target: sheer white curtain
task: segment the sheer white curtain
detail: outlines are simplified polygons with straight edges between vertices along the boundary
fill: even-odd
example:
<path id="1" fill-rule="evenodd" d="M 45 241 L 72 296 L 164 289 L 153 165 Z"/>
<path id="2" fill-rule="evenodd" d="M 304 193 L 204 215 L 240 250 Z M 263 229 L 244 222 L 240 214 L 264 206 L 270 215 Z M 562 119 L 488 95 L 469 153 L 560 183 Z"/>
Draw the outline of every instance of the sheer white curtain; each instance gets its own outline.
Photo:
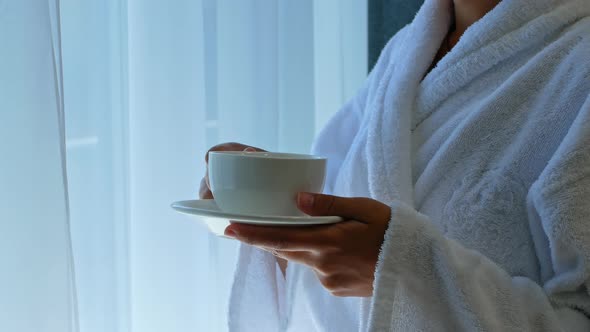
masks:
<path id="1" fill-rule="evenodd" d="M 171 201 L 196 197 L 198 183 L 204 171 L 204 154 L 209 146 L 226 141 L 238 141 L 276 151 L 307 152 L 316 132 L 355 91 L 366 75 L 366 1 L 354 0 L 239 0 L 176 0 L 172 1 L 116 0 L 89 1 L 69 0 L 0 0 L 0 138 L 0 253 L 2 269 L 0 276 L 0 331 L 225 331 L 225 306 L 235 258 L 235 243 L 210 236 L 196 220 L 175 213 L 168 207 Z"/>
<path id="2" fill-rule="evenodd" d="M 61 55 L 59 49 L 58 7 L 55 1 L 0 1 L 0 40 L 2 47 L 0 54 L 0 157 L 0 331 L 69 331 L 75 328 L 75 308 L 69 225 L 63 138 L 63 108 L 61 70 Z"/>

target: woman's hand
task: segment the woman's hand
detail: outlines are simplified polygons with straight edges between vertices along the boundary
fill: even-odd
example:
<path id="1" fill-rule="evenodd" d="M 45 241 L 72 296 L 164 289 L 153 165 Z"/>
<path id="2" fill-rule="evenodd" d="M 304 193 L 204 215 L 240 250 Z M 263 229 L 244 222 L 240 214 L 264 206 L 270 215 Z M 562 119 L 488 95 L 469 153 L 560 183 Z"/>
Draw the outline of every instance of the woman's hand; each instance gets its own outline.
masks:
<path id="1" fill-rule="evenodd" d="M 202 179 L 200 183 L 199 196 L 200 199 L 213 199 L 213 195 L 211 191 L 209 182 L 208 173 L 208 158 L 209 152 L 214 151 L 252 151 L 265 152 L 265 150 L 245 145 L 238 143 L 231 142 L 217 145 L 208 150 L 205 156 L 206 168 L 206 174 Z M 277 261 L 280 268 L 284 276 L 287 266 L 287 261 L 277 256 Z"/>
<path id="2" fill-rule="evenodd" d="M 324 287 L 336 296 L 348 296 L 367 297 L 372 295 L 375 267 L 390 217 L 390 207 L 370 198 L 348 198 L 319 194 L 299 193 L 297 203 L 302 212 L 315 216 L 325 216 L 334 215 L 343 217 L 345 221 L 331 225 L 325 225 L 291 228 L 258 226 L 234 223 L 226 228 L 225 235 L 273 253 L 275 256 L 306 265 L 313 269 Z"/>
<path id="3" fill-rule="evenodd" d="M 252 147 L 238 143 L 232 143 L 225 143 L 217 145 L 213 147 L 206 153 L 205 157 L 206 165 L 208 162 L 208 158 L 209 152 L 214 151 L 257 151 L 261 152 L 266 151 L 261 149 Z M 199 199 L 213 199 L 213 195 L 210 189 L 208 174 L 208 165 L 207 165 L 206 170 L 206 174 L 202 179 L 200 184 L 199 195 Z"/>

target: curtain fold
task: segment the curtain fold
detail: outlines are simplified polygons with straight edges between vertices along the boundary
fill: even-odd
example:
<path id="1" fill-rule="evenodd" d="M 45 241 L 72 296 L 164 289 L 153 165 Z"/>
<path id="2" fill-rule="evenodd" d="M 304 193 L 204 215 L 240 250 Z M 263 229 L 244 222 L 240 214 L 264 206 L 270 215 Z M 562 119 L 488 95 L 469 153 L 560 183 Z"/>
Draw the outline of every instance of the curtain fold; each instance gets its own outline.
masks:
<path id="1" fill-rule="evenodd" d="M 85 332 L 130 331 L 130 275 L 131 269 L 129 257 L 129 174 L 128 131 L 126 30 L 127 26 L 126 1 L 116 0 L 86 1 L 60 0 L 60 16 L 66 136 L 66 154 L 73 253 L 75 262 L 80 330 Z"/>
<path id="2" fill-rule="evenodd" d="M 0 174 L 0 254 L 2 265 L 0 277 L 0 331 L 77 331 L 76 299 L 73 284 L 74 279 L 70 237 L 67 186 L 64 153 L 63 97 L 58 9 L 60 4 L 55 0 L 4 1 L 0 3 L 0 40 L 4 46 L 0 56 L 0 150 L 3 156 Z"/>
<path id="3" fill-rule="evenodd" d="M 99 332 L 226 331 L 226 308 L 236 255 L 236 243 L 213 236 L 196 220 L 176 213 L 168 207 L 172 201 L 195 198 L 205 169 L 204 154 L 210 146 L 226 141 L 238 141 L 276 151 L 307 152 L 317 131 L 360 85 L 366 73 L 366 15 L 363 1 L 180 0 L 169 1 L 115 0 L 93 1 L 61 0 L 0 0 L 0 131 L 0 263 L 0 331 Z"/>
<path id="4" fill-rule="evenodd" d="M 174 5 L 160 1 L 130 0 L 129 5 L 128 39 L 129 51 L 129 126 L 128 130 L 130 170 L 130 238 L 132 324 L 134 331 L 179 331 L 192 330 L 215 331 L 214 324 L 223 322 L 224 318 L 215 315 L 215 289 L 211 288 L 212 263 L 209 236 L 200 224 L 174 212 L 169 206 L 172 201 L 196 198 L 200 178 L 204 173 L 203 162 L 206 149 L 204 100 L 203 95 L 202 2 L 191 0 L 174 1 Z"/>

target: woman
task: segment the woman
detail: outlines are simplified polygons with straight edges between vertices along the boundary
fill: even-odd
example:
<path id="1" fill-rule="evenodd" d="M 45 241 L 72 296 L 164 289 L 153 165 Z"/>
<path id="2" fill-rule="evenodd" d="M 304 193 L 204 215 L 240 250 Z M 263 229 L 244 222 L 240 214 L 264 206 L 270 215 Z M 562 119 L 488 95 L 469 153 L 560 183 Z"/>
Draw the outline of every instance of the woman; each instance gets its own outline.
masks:
<path id="1" fill-rule="evenodd" d="M 298 197 L 299 208 L 310 215 L 340 215 L 348 221 L 329 226 L 290 229 L 232 224 L 225 234 L 250 245 L 242 247 L 230 308 L 230 329 L 238 331 L 460 331 L 590 331 L 590 2 L 586 0 L 427 0 L 413 22 L 390 40 L 361 92 L 334 117 L 315 141 L 314 153 L 329 157 L 327 195 L 302 193 Z M 284 276 L 277 272 L 272 254 L 288 264 Z M 247 146 L 230 143 L 213 148 L 219 150 L 242 150 Z M 204 178 L 200 196 L 211 197 Z"/>

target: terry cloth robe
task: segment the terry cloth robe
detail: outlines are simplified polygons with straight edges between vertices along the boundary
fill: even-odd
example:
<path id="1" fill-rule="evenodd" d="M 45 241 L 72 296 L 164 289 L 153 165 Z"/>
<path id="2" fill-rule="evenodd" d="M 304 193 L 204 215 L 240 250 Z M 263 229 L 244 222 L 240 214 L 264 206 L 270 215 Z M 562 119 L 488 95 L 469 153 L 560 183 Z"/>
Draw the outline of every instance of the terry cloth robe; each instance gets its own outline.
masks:
<path id="1" fill-rule="evenodd" d="M 316 139 L 313 153 L 329 157 L 326 192 L 338 195 L 371 197 L 391 206 L 392 214 L 375 271 L 374 294 L 369 298 L 336 298 L 324 289 L 309 268 L 290 262 L 284 281 L 271 254 L 242 245 L 228 312 L 232 331 L 590 331 L 590 0 L 505 0 L 467 30 L 453 49 L 427 74 L 428 70 L 451 22 L 451 0 L 427 0 L 412 23 L 391 39 L 360 93 L 337 113 Z"/>

